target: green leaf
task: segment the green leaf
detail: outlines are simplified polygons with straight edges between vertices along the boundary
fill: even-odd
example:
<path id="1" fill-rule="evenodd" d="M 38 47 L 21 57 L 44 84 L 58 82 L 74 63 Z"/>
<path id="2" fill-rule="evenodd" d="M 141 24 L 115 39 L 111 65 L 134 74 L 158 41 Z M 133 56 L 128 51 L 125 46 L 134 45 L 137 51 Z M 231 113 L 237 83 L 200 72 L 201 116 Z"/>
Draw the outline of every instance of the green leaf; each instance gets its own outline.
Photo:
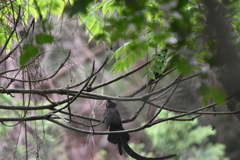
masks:
<path id="1" fill-rule="evenodd" d="M 149 71 L 147 74 L 151 79 L 155 80 L 155 76 L 153 72 Z"/>
<path id="2" fill-rule="evenodd" d="M 48 43 L 52 43 L 54 39 L 51 35 L 45 34 L 39 34 L 37 35 L 36 36 L 36 43 L 40 45 Z"/>
<path id="3" fill-rule="evenodd" d="M 12 44 L 12 40 L 14 39 L 11 38 L 8 43 L 6 47 L 6 50 L 7 52 L 11 50 Z"/>
<path id="4" fill-rule="evenodd" d="M 99 31 L 100 27 L 100 25 L 99 24 L 95 24 L 92 28 L 91 31 L 88 42 L 90 42 Z"/>
<path id="5" fill-rule="evenodd" d="M 115 0 L 112 0 L 110 6 L 111 4 L 111 6 L 108 11 L 109 15 L 112 15 L 117 8 L 116 6 L 115 8 L 113 4 Z"/>
<path id="6" fill-rule="evenodd" d="M 180 72 L 184 74 L 188 74 L 191 73 L 192 69 L 192 67 L 189 63 L 187 59 L 181 58 L 177 61 L 177 68 Z"/>
<path id="7" fill-rule="evenodd" d="M 146 42 L 139 44 L 139 46 L 143 51 L 148 52 L 148 44 L 147 46 Z"/>
<path id="8" fill-rule="evenodd" d="M 126 58 L 124 62 L 124 66 L 128 69 L 130 66 L 130 59 L 128 58 Z"/>
<path id="9" fill-rule="evenodd" d="M 135 54 L 132 54 L 128 57 L 131 63 L 134 64 L 136 63 L 136 59 L 137 59 Z"/>
<path id="10" fill-rule="evenodd" d="M 225 102 L 226 98 L 226 94 L 221 90 L 217 88 L 214 87 L 210 89 L 212 90 L 210 91 L 212 95 L 212 99 L 218 104 L 223 104 Z"/>
<path id="11" fill-rule="evenodd" d="M 23 52 L 20 56 L 20 62 L 19 62 L 21 67 L 23 67 L 28 61 L 30 59 L 34 57 L 38 54 L 38 49 L 36 47 L 29 45 L 25 45 L 23 48 Z"/>
<path id="12" fill-rule="evenodd" d="M 119 70 L 119 68 L 115 68 L 114 71 L 114 76 L 116 76 Z"/>
<path id="13" fill-rule="evenodd" d="M 166 56 L 167 55 L 166 51 L 162 51 L 161 50 L 160 55 Z"/>
<path id="14" fill-rule="evenodd" d="M 37 11 L 34 7 L 30 6 L 29 7 L 29 11 L 30 11 L 32 16 L 34 17 L 32 18 L 38 19 L 39 15 Z"/>
<path id="15" fill-rule="evenodd" d="M 144 60 L 143 53 L 142 51 L 137 51 L 136 56 L 141 59 Z"/>
<path id="16" fill-rule="evenodd" d="M 107 1 L 107 4 L 106 2 L 102 8 L 102 12 L 104 16 L 105 16 L 108 11 L 110 7 L 111 1 Z"/>
<path id="17" fill-rule="evenodd" d="M 116 60 L 118 60 L 118 59 L 122 52 L 123 48 L 124 47 L 120 47 L 116 52 L 115 50 L 115 54 L 114 52 Z"/>
<path id="18" fill-rule="evenodd" d="M 94 0 L 75 0 L 72 6 L 69 10 L 70 12 L 70 16 L 72 17 L 79 12 L 85 14 L 87 14 L 87 6 Z"/>
<path id="19" fill-rule="evenodd" d="M 163 74 L 162 70 L 159 68 L 155 66 L 152 67 L 154 71 L 160 74 Z"/>
<path id="20" fill-rule="evenodd" d="M 159 61 L 155 61 L 155 64 L 160 67 L 164 67 L 164 64 L 163 63 Z"/>
<path id="21" fill-rule="evenodd" d="M 118 66 L 121 73 L 124 74 L 124 64 L 123 63 Z"/>
<path id="22" fill-rule="evenodd" d="M 106 35 L 102 33 L 98 34 L 96 34 L 95 37 L 96 40 L 98 41 L 102 40 L 106 38 Z"/>
<path id="23" fill-rule="evenodd" d="M 87 30 L 86 28 L 86 32 L 87 34 L 90 30 L 91 32 L 91 30 L 95 24 L 96 22 L 96 18 L 93 14 L 87 21 L 86 24 Z"/>
<path id="24" fill-rule="evenodd" d="M 164 61 L 165 61 L 165 57 L 159 56 L 157 56 L 157 60 Z"/>
<path id="25" fill-rule="evenodd" d="M 133 43 L 130 42 L 128 42 L 124 44 L 124 53 L 126 54 L 131 51 L 130 49 L 130 45 Z"/>
<path id="26" fill-rule="evenodd" d="M 54 15 L 58 16 L 59 18 L 61 16 L 64 8 L 65 2 L 61 0 L 56 1 L 58 0 L 52 0 L 50 5 L 52 8 L 51 7 L 50 12 Z"/>
<path id="27" fill-rule="evenodd" d="M 168 58 L 176 54 L 176 52 L 171 52 L 171 53 L 167 55 L 167 59 Z"/>
<path id="28" fill-rule="evenodd" d="M 33 1 L 34 8 L 35 6 L 36 8 L 36 9 L 39 15 L 40 15 L 41 12 L 42 19 L 45 19 L 47 15 L 47 11 L 48 13 L 47 9 L 48 7 L 46 2 L 42 1 Z"/>
<path id="29" fill-rule="evenodd" d="M 101 7 L 107 3 L 109 2 L 107 1 L 103 1 L 95 5 L 94 10 L 94 11 L 98 11 Z"/>
<path id="30" fill-rule="evenodd" d="M 197 93 L 197 95 L 202 96 L 203 96 L 204 104 L 206 105 L 209 100 L 212 99 L 215 103 L 219 104 L 223 104 L 224 103 L 226 99 L 226 95 L 223 91 L 218 88 L 214 86 L 207 86 L 205 85 L 199 89 Z"/>
<path id="31" fill-rule="evenodd" d="M 152 48 L 156 48 L 157 44 L 153 42 L 149 42 L 148 45 L 148 46 Z"/>

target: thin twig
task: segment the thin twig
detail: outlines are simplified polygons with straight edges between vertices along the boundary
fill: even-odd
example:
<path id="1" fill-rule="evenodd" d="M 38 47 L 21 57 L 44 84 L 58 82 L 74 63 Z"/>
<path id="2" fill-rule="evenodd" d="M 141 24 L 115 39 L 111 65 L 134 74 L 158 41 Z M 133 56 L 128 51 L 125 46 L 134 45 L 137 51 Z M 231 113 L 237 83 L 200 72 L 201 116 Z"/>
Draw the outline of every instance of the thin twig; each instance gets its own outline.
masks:
<path id="1" fill-rule="evenodd" d="M 150 63 L 152 59 L 142 65 L 131 71 L 123 75 L 116 78 L 110 80 L 106 82 L 100 84 L 93 87 L 92 86 L 92 90 L 95 90 L 99 88 L 110 84 L 117 81 L 130 75 L 141 69 L 146 66 Z"/>

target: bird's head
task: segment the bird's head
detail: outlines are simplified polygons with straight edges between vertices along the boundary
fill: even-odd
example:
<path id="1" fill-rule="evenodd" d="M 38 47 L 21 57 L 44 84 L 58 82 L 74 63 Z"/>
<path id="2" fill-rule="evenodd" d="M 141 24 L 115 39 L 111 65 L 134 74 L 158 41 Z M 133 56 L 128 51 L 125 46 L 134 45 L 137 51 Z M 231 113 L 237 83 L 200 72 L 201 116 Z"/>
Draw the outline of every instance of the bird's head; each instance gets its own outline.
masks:
<path id="1" fill-rule="evenodd" d="M 106 107 L 109 108 L 115 108 L 116 107 L 116 103 L 112 102 L 113 101 L 108 100 L 106 104 Z"/>

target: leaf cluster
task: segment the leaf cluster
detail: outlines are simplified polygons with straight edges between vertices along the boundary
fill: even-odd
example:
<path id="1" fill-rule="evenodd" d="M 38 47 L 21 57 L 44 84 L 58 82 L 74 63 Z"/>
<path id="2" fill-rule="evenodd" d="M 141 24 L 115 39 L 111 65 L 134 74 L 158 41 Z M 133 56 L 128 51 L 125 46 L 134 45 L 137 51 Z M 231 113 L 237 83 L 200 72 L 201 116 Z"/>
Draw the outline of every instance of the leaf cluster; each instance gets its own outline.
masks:
<path id="1" fill-rule="evenodd" d="M 216 134 L 216 131 L 211 129 L 211 126 L 198 126 L 198 120 L 191 121 L 172 121 L 158 124 L 153 128 L 145 130 L 147 134 L 151 140 L 153 144 L 154 148 L 162 153 L 167 154 L 177 153 L 179 159 L 192 159 L 194 157 L 197 159 L 214 159 L 218 160 L 223 159 L 228 159 L 224 155 L 225 150 L 225 146 L 222 144 L 213 144 L 208 142 L 208 138 Z M 165 118 L 170 117 L 174 115 L 172 112 L 162 111 L 158 118 Z"/>

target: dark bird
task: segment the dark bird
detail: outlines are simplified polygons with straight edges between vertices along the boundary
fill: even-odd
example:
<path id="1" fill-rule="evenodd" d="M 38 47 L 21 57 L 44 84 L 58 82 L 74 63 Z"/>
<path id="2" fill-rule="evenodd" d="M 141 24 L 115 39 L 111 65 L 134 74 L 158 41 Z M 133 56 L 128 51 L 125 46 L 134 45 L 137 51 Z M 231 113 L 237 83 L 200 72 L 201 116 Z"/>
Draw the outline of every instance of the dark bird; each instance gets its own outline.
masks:
<path id="1" fill-rule="evenodd" d="M 129 147 L 128 142 L 130 139 L 130 135 L 127 133 L 119 133 L 115 134 L 109 134 L 107 139 L 110 143 L 117 144 L 118 146 L 118 150 L 120 155 L 122 155 L 122 148 L 133 158 L 139 160 L 162 160 L 170 158 L 176 156 L 174 155 L 170 155 L 163 157 L 150 158 L 144 157 L 136 153 Z M 106 104 L 106 109 L 104 115 L 104 122 L 107 129 L 109 129 L 109 131 L 119 131 L 124 130 L 123 126 L 122 125 L 121 118 L 118 110 L 116 107 L 116 103 L 112 102 L 113 101 L 108 100 Z"/>

